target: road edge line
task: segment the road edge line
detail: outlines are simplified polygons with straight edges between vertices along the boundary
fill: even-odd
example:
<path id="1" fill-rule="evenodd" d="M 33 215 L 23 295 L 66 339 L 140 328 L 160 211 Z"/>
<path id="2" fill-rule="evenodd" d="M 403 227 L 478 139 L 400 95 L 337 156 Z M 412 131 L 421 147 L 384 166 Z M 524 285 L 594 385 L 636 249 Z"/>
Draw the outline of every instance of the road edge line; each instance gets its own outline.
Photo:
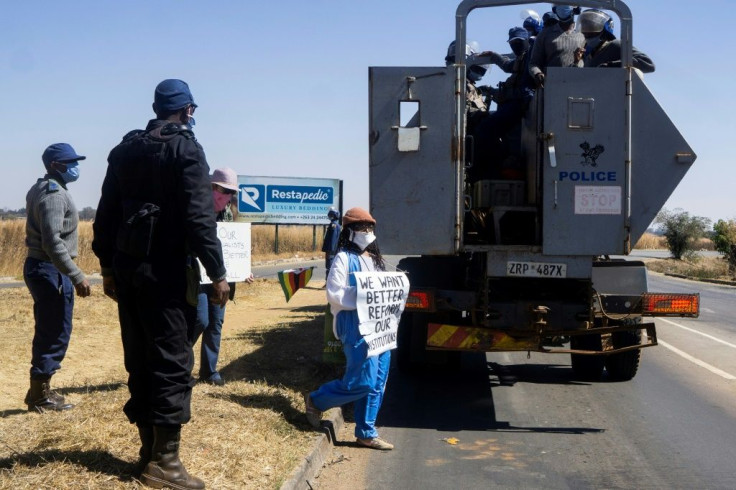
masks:
<path id="1" fill-rule="evenodd" d="M 724 378 L 728 380 L 736 380 L 736 377 L 709 364 L 686 353 L 663 341 L 658 338 L 657 343 L 695 364 L 708 370 L 715 374 Z"/>

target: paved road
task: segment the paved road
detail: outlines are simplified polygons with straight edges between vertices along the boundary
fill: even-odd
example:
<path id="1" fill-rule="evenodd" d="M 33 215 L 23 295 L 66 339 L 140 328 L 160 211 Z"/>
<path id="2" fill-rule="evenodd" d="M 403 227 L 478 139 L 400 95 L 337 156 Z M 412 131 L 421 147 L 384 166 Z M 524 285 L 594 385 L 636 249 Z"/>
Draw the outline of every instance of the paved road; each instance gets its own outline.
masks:
<path id="1" fill-rule="evenodd" d="M 633 250 L 631 254 L 627 257 L 621 256 L 622 257 L 631 259 L 642 258 L 648 258 L 663 259 L 672 257 L 672 254 L 667 250 Z M 699 251 L 695 253 L 704 257 L 718 257 L 722 255 L 720 252 L 714 251 Z"/>
<path id="2" fill-rule="evenodd" d="M 703 315 L 697 319 L 657 319 L 660 346 L 644 350 L 639 374 L 633 381 L 588 383 L 573 381 L 568 355 L 558 355 L 506 353 L 465 357 L 461 375 L 428 374 L 421 376 L 405 376 L 393 369 L 379 421 L 384 436 L 396 444 L 398 449 L 389 453 L 371 453 L 365 471 L 364 487 L 413 489 L 488 488 L 736 488 L 736 354 L 736 327 L 730 315 L 730 306 L 736 297 L 736 288 L 674 279 L 652 274 L 649 289 L 663 291 L 700 291 Z M 454 437 L 460 440 L 456 446 L 442 440 Z"/>
<path id="3" fill-rule="evenodd" d="M 307 267 L 315 266 L 314 279 L 319 280 L 324 280 L 324 259 L 312 260 L 310 259 L 298 261 L 281 261 L 274 264 L 260 265 L 252 267 L 252 272 L 257 278 L 261 277 L 266 278 L 276 278 L 278 272 L 289 268 Z M 0 289 L 5 288 L 10 288 L 25 287 L 25 284 L 21 281 L 8 282 L 0 283 Z M 89 279 L 92 284 L 99 284 L 102 279 L 98 276 L 94 276 Z"/>

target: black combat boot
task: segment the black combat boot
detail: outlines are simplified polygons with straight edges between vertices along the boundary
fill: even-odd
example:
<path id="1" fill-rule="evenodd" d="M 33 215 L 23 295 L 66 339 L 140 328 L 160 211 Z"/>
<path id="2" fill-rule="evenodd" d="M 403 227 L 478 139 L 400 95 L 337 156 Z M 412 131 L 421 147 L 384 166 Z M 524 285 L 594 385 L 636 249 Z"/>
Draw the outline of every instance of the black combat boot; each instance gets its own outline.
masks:
<path id="1" fill-rule="evenodd" d="M 71 409 L 74 405 L 66 402 L 63 396 L 51 389 L 50 384 L 50 376 L 43 377 L 31 378 L 30 383 L 30 387 L 24 401 L 27 406 L 29 411 L 41 413 L 48 411 L 61 411 Z"/>
<path id="2" fill-rule="evenodd" d="M 136 464 L 134 472 L 136 477 L 141 475 L 142 472 L 150 461 L 151 461 L 154 441 L 154 431 L 152 425 L 143 423 L 137 423 L 137 426 L 141 444 L 139 451 L 139 460 Z"/>
<path id="3" fill-rule="evenodd" d="M 177 490 L 201 490 L 205 488 L 203 481 L 188 474 L 179 458 L 180 427 L 153 426 L 154 438 L 151 460 L 144 469 L 140 479 L 142 483 L 153 488 L 169 488 Z"/>

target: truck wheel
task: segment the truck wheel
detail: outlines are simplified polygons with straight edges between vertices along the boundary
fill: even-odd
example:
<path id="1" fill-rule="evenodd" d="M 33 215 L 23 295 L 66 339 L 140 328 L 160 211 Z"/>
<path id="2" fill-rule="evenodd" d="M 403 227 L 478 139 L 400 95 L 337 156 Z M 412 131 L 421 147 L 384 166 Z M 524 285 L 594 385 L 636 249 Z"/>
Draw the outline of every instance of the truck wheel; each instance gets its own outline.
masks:
<path id="1" fill-rule="evenodd" d="M 603 372 L 605 360 L 602 356 L 597 356 L 577 354 L 571 354 L 571 361 L 572 369 L 576 377 L 582 380 L 593 381 L 599 380 Z M 595 351 L 602 351 L 601 335 L 597 334 L 591 335 L 580 335 L 572 336 L 570 340 L 571 348 L 575 349 Z"/>
<path id="2" fill-rule="evenodd" d="M 637 349 L 631 351 L 609 355 L 605 361 L 605 366 L 610 379 L 616 381 L 627 381 L 632 379 L 637 374 L 641 356 L 641 349 Z M 632 331 L 616 332 L 611 334 L 613 346 L 616 348 L 626 347 L 641 344 L 641 330 Z"/>

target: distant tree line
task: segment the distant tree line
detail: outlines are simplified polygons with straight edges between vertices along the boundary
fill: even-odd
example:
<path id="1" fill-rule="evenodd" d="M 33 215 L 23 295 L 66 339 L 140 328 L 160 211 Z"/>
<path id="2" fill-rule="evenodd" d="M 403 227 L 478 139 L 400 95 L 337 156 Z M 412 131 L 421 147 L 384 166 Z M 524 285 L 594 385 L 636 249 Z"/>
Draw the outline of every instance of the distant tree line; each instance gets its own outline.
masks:
<path id="1" fill-rule="evenodd" d="M 16 210 L 5 208 L 0 209 L 0 220 L 25 219 L 26 217 L 26 208 L 24 207 Z M 96 209 L 91 207 L 85 207 L 78 211 L 79 219 L 83 221 L 91 221 L 95 219 Z"/>
<path id="2" fill-rule="evenodd" d="M 703 237 L 710 238 L 714 243 L 716 250 L 722 253 L 729 266 L 730 273 L 736 273 L 736 219 L 724 220 L 720 219 L 711 227 L 711 220 L 705 217 L 693 216 L 682 209 L 678 208 L 671 211 L 664 208 L 657 216 L 655 223 L 659 224 L 666 239 L 668 247 L 674 258 L 678 260 L 690 257 L 694 254 L 696 240 Z"/>

